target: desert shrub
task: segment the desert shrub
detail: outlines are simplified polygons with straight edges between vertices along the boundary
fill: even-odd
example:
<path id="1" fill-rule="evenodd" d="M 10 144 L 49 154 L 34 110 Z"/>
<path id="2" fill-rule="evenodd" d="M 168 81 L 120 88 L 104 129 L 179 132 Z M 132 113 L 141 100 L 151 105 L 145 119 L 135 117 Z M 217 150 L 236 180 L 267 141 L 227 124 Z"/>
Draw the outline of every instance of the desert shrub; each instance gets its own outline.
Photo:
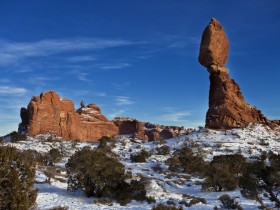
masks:
<path id="1" fill-rule="evenodd" d="M 25 150 L 21 152 L 22 157 L 23 157 L 28 160 L 33 161 L 37 164 L 40 165 L 45 165 L 45 156 L 43 155 L 39 152 L 35 150 L 27 149 L 29 150 Z"/>
<path id="2" fill-rule="evenodd" d="M 113 142 L 111 138 L 106 136 L 101 137 L 98 141 L 99 142 L 98 149 L 99 149 L 105 152 L 110 153 L 112 154 L 113 152 L 112 153 L 112 148 L 111 143 Z"/>
<path id="3" fill-rule="evenodd" d="M 7 135 L 10 137 L 10 141 L 13 143 L 15 143 L 19 141 L 22 141 L 27 139 L 27 136 L 24 134 L 19 133 L 15 131 L 14 131 L 9 134 Z"/>
<path id="4" fill-rule="evenodd" d="M 236 189 L 238 187 L 239 183 L 240 176 L 244 173 L 248 165 L 245 158 L 242 155 L 238 154 L 234 154 L 232 155 L 228 155 L 214 156 L 206 172 L 206 178 L 203 184 L 202 189 L 202 190 L 209 191 L 228 191 Z"/>
<path id="5" fill-rule="evenodd" d="M 116 199 L 121 205 L 125 205 L 133 199 L 138 200 L 144 200 L 146 197 L 146 191 L 142 182 L 140 181 L 133 180 L 129 183 L 125 181 L 131 179 L 131 174 L 125 172 L 124 167 L 115 157 L 109 156 L 102 150 L 98 149 L 92 150 L 86 147 L 71 156 L 66 165 L 67 172 L 68 176 L 68 190 L 72 191 L 79 188 L 83 190 L 87 196 L 102 197 L 110 197 Z"/>
<path id="6" fill-rule="evenodd" d="M 37 195 L 37 191 L 33 187 L 35 180 L 35 166 L 34 162 L 23 157 L 19 151 L 12 147 L 0 147 L 0 209 L 17 209 L 26 210 L 33 206 L 35 202 Z"/>
<path id="7" fill-rule="evenodd" d="M 240 181 L 241 192 L 244 197 L 255 200 L 259 202 L 263 208 L 265 208 L 261 198 L 259 195 L 260 193 L 265 192 L 268 196 L 271 201 L 275 203 L 275 207 L 278 208 L 280 207 L 280 201 L 279 197 L 280 187 L 280 155 L 275 154 L 271 153 L 269 154 L 262 154 L 259 159 L 255 161 L 250 163 L 245 173 L 241 176 Z"/>
<path id="8" fill-rule="evenodd" d="M 234 209 L 241 210 L 243 209 L 238 203 L 236 200 L 236 198 L 233 198 L 228 195 L 228 194 L 224 194 L 220 196 L 219 199 L 221 202 L 222 203 L 222 207 L 226 209 Z"/>
<path id="9" fill-rule="evenodd" d="M 134 162 L 146 162 L 146 159 L 150 157 L 150 153 L 147 151 L 143 149 L 138 153 L 130 156 L 131 161 Z"/>
<path id="10" fill-rule="evenodd" d="M 166 155 L 170 154 L 170 149 L 168 145 L 163 145 L 163 146 L 156 148 L 157 154 L 160 155 Z"/>
<path id="11" fill-rule="evenodd" d="M 157 163 L 159 164 L 157 164 L 153 166 L 152 165 L 152 169 L 156 172 L 161 173 L 163 173 L 163 167 L 162 169 L 161 164 Z"/>
<path id="12" fill-rule="evenodd" d="M 51 166 L 52 164 L 53 166 L 53 164 L 58 162 L 62 160 L 63 156 L 62 151 L 55 148 L 52 148 L 48 153 L 46 156 L 46 157 L 48 160 Z"/>
<path id="13" fill-rule="evenodd" d="M 183 208 L 182 207 L 178 207 L 161 204 L 159 204 L 155 206 L 150 210 L 183 210 Z"/>
<path id="14" fill-rule="evenodd" d="M 180 149 L 174 152 L 173 156 L 167 160 L 167 162 L 170 171 L 178 172 L 182 172 L 193 174 L 200 175 L 204 174 L 204 171 L 207 165 L 207 164 L 204 160 L 200 152 L 195 153 L 193 152 L 193 148 L 191 148 L 186 145 Z"/>
<path id="15" fill-rule="evenodd" d="M 197 205 L 195 204 L 201 203 L 206 204 L 206 200 L 203 198 L 196 197 L 192 198 L 188 204 L 188 206 Z"/>

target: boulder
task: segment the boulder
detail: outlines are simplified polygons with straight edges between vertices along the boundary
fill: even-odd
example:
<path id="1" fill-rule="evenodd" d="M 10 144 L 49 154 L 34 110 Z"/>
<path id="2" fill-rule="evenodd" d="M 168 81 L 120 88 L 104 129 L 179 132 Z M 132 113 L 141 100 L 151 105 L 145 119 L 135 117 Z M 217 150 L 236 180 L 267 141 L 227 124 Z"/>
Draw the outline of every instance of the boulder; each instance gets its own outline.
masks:
<path id="1" fill-rule="evenodd" d="M 203 33 L 200 46 L 199 59 L 200 64 L 206 67 L 207 69 L 210 65 L 214 65 L 222 67 L 226 65 L 228 58 L 229 45 L 227 37 L 220 23 L 214 18 L 212 18 L 210 23 L 209 24 L 205 29 Z"/>

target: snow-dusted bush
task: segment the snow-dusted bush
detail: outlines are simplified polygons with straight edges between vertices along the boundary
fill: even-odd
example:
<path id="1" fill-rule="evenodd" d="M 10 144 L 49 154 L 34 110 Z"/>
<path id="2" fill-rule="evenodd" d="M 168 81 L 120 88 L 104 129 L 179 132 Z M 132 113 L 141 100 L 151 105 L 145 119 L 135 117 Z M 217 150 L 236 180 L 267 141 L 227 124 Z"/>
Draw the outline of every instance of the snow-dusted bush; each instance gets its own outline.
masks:
<path id="1" fill-rule="evenodd" d="M 200 152 L 194 152 L 194 149 L 186 145 L 180 149 L 174 152 L 172 157 L 167 160 L 167 162 L 170 171 L 178 172 L 182 172 L 198 175 L 203 175 L 205 171 L 207 164 L 204 160 Z M 199 151 L 199 148 L 196 148 L 195 150 Z"/>
<path id="2" fill-rule="evenodd" d="M 168 145 L 164 145 L 160 147 L 158 147 L 156 148 L 157 154 L 158 155 L 166 155 L 170 154 L 170 149 Z"/>
<path id="3" fill-rule="evenodd" d="M 138 200 L 142 200 L 146 199 L 146 191 L 142 182 L 136 180 L 132 180 L 131 174 L 127 173 L 126 172 L 122 163 L 121 163 L 114 157 L 109 155 L 100 148 L 93 150 L 87 147 L 86 147 L 71 156 L 66 165 L 67 173 L 69 177 L 68 182 L 68 189 L 72 191 L 80 188 L 85 192 L 87 196 L 102 197 L 108 197 L 116 199 L 121 205 L 125 205 L 133 199 Z"/>
<path id="4" fill-rule="evenodd" d="M 43 166 L 41 165 L 45 165 L 45 156 L 39 152 L 35 150 L 27 149 L 29 150 L 23 150 L 21 153 L 24 158 L 28 160 L 33 161 L 37 164 Z"/>
<path id="5" fill-rule="evenodd" d="M 206 172 L 206 178 L 203 184 L 202 189 L 202 190 L 209 191 L 230 191 L 236 189 L 239 185 L 239 181 L 240 177 L 245 171 L 248 165 L 245 158 L 242 155 L 238 154 L 234 154 L 232 155 L 228 155 L 214 156 Z"/>
<path id="6" fill-rule="evenodd" d="M 228 195 L 228 194 L 224 194 L 220 196 L 219 199 L 221 201 L 222 205 L 223 208 L 228 209 L 243 210 L 243 209 L 236 200 L 236 198 L 233 198 Z"/>
<path id="7" fill-rule="evenodd" d="M 130 158 L 132 162 L 146 162 L 146 159 L 150 157 L 150 153 L 147 151 L 143 149 L 138 153 L 136 154 L 132 154 L 130 157 Z"/>
<path id="8" fill-rule="evenodd" d="M 25 158 L 22 156 L 21 152 L 17 151 L 16 148 L 10 147 L 0 147 L 0 209 L 15 209 L 26 210 L 33 206 L 35 202 L 37 195 L 37 191 L 33 187 L 35 180 L 35 165 L 33 161 Z"/>
<path id="9" fill-rule="evenodd" d="M 275 203 L 275 208 L 280 208 L 280 198 L 279 194 L 280 190 L 280 155 L 275 154 L 271 153 L 269 154 L 262 154 L 260 158 L 253 162 L 249 163 L 249 166 L 246 171 L 242 176 L 240 180 L 240 185 L 242 189 L 241 192 L 244 197 L 258 201 L 262 206 L 264 208 L 266 208 L 263 203 L 260 194 L 266 192 L 270 200 Z"/>
<path id="10" fill-rule="evenodd" d="M 56 163 L 62 160 L 63 156 L 62 152 L 56 148 L 52 148 L 48 153 L 44 155 L 44 157 L 45 165 L 49 166 L 53 166 L 54 164 L 55 163 Z"/>

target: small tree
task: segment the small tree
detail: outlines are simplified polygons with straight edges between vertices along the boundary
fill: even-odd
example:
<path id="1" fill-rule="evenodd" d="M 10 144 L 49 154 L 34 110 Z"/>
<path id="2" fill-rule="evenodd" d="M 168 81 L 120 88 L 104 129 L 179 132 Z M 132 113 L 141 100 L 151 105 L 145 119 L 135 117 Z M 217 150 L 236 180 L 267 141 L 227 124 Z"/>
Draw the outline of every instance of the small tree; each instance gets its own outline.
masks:
<path id="1" fill-rule="evenodd" d="M 144 186 L 141 182 L 132 180 L 130 184 L 125 180 L 131 179 L 131 175 L 125 172 L 124 167 L 116 158 L 108 156 L 105 152 L 100 149 L 91 150 L 90 148 L 86 147 L 81 150 L 82 151 L 77 151 L 75 154 L 71 156 L 66 166 L 67 172 L 69 177 L 68 182 L 68 190 L 74 191 L 79 188 L 83 190 L 87 196 L 102 197 L 110 197 L 114 198 L 123 205 L 127 204 L 130 200 L 134 199 L 138 200 L 142 200 L 146 198 L 146 192 Z"/>
<path id="2" fill-rule="evenodd" d="M 241 155 L 239 154 L 235 154 L 233 155 L 228 155 L 214 156 L 206 172 L 206 178 L 204 183 L 203 184 L 202 189 L 208 191 L 228 191 L 236 189 L 238 187 L 239 183 L 240 176 L 244 173 L 248 165 L 245 158 Z"/>
<path id="3" fill-rule="evenodd" d="M 28 160 L 24 158 L 19 151 L 12 147 L 0 147 L 0 209 L 17 209 L 26 210 L 33 206 L 36 200 L 37 192 L 33 187 L 35 180 L 35 165 L 32 160 Z"/>
<path id="4" fill-rule="evenodd" d="M 241 188 L 242 188 L 241 192 L 243 196 L 252 199 L 256 200 L 264 207 L 261 197 L 258 195 L 262 192 L 266 192 L 271 201 L 275 202 L 275 207 L 280 209 L 280 200 L 278 196 L 280 189 L 280 155 L 276 155 L 272 153 L 268 155 L 264 154 L 256 161 L 251 163 L 250 164 L 246 171 L 241 178 L 240 183 Z M 266 164 L 268 158 L 269 165 Z"/>
<path id="5" fill-rule="evenodd" d="M 44 155 L 44 161 L 46 166 L 53 166 L 54 164 L 55 163 L 56 163 L 62 160 L 63 156 L 62 152 L 59 150 L 55 148 L 52 148 L 48 153 Z"/>
<path id="6" fill-rule="evenodd" d="M 169 170 L 177 172 L 183 171 L 183 172 L 192 174 L 197 175 L 202 175 L 205 173 L 205 169 L 207 165 L 207 164 L 204 160 L 200 152 L 195 153 L 193 150 L 195 150 L 199 151 L 199 148 L 192 148 L 187 145 L 185 145 L 180 149 L 174 152 L 173 156 L 167 160 L 167 163 L 169 167 Z"/>
<path id="7" fill-rule="evenodd" d="M 130 158 L 132 162 L 146 162 L 146 159 L 150 157 L 150 153 L 147 151 L 143 149 L 138 153 L 133 155 L 132 154 Z"/>

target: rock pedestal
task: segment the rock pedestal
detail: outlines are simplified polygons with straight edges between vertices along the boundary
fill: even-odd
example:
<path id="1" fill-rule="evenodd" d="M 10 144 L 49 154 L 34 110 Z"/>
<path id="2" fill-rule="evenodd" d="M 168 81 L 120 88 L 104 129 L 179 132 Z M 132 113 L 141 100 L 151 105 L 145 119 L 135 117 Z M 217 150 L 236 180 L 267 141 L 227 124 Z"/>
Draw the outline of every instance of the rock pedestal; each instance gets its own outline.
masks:
<path id="1" fill-rule="evenodd" d="M 220 23 L 213 17 L 211 21 L 205 29 L 203 33 L 200 48 L 199 61 L 201 65 L 205 66 L 210 74 L 209 108 L 206 115 L 206 127 L 216 129 L 225 129 L 245 126 L 251 122 L 272 125 L 271 121 L 267 120 L 265 116 L 255 107 L 253 107 L 246 103 L 238 85 L 234 80 L 230 78 L 228 69 L 225 68 L 228 57 L 229 44 L 225 33 Z"/>
<path id="2" fill-rule="evenodd" d="M 229 77 L 228 71 L 225 71 L 223 67 L 223 70 L 218 70 L 214 72 L 210 73 L 210 80 L 209 103 L 209 108 L 206 115 L 206 127 L 215 129 L 219 129 L 224 128 L 224 129 L 233 128 L 244 126 L 251 122 L 256 123 L 269 124 L 269 122 L 261 112 L 255 107 L 253 107 L 246 103 L 238 85 L 234 80 Z"/>

